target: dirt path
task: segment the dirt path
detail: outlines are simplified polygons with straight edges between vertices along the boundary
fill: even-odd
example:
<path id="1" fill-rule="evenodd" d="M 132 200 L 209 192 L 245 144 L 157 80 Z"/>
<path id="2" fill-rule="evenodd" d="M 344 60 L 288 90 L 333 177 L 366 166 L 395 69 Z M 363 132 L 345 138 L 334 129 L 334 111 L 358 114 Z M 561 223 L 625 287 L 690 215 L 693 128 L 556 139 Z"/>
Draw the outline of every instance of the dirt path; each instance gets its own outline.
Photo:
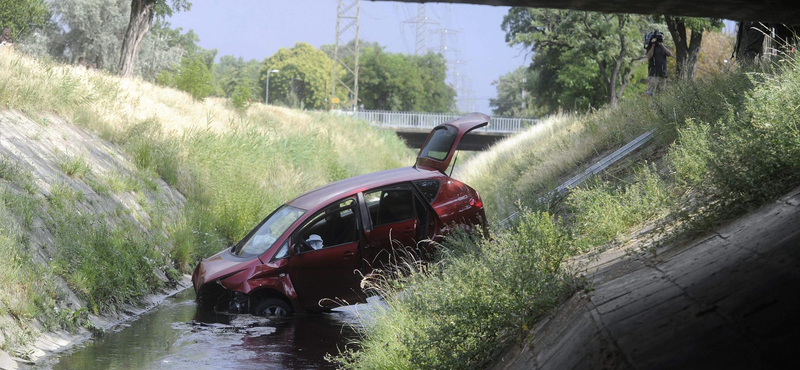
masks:
<path id="1" fill-rule="evenodd" d="M 604 252 L 586 269 L 593 290 L 576 294 L 551 317 L 537 325 L 523 345 L 508 351 L 494 368 L 499 369 L 724 369 L 799 368 L 796 355 L 800 330 L 800 187 L 778 200 L 691 242 L 666 246 L 657 251 L 655 258 L 632 255 L 624 248 Z"/>

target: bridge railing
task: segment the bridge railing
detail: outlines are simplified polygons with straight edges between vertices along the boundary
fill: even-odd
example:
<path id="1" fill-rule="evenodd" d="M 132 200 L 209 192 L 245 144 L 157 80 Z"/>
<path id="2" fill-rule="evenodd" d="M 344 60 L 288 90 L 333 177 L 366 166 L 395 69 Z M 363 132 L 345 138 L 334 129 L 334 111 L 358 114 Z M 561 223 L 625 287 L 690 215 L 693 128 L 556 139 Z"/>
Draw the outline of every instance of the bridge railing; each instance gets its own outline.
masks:
<path id="1" fill-rule="evenodd" d="M 377 111 L 364 110 L 360 111 L 333 111 L 333 113 L 351 116 L 357 119 L 363 120 L 371 124 L 376 126 L 406 129 L 420 129 L 429 130 L 443 123 L 459 117 L 458 115 L 435 113 L 403 112 L 391 111 Z M 511 133 L 520 131 L 539 122 L 539 119 L 492 117 L 489 125 L 476 131 L 500 133 Z"/>

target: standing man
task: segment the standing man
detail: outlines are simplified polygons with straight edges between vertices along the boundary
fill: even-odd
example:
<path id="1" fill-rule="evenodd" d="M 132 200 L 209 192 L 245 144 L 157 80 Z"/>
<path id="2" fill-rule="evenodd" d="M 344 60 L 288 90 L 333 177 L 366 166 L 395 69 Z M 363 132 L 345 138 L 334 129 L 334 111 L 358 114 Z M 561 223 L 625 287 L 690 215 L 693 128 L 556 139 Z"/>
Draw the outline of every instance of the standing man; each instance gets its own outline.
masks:
<path id="1" fill-rule="evenodd" d="M 3 30 L 2 35 L 0 35 L 0 45 L 13 46 L 13 40 L 10 34 L 11 32 L 10 28 L 6 26 Z"/>
<path id="2" fill-rule="evenodd" d="M 663 45 L 663 34 L 658 31 L 654 31 L 651 35 L 647 49 L 648 67 L 648 83 L 646 93 L 651 96 L 666 87 L 667 67 L 667 57 L 673 57 L 672 52 Z"/>

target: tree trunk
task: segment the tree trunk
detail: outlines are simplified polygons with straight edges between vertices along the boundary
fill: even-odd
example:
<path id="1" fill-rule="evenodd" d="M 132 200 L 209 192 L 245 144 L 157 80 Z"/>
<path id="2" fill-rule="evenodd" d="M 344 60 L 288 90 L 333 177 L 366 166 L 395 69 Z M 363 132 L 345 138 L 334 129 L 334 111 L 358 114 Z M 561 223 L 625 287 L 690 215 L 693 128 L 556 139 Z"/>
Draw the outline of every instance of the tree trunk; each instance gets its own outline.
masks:
<path id="1" fill-rule="evenodd" d="M 684 68 L 685 76 L 686 78 L 694 80 L 696 75 L 696 68 L 699 55 L 700 49 L 702 43 L 703 31 L 701 30 L 698 31 L 692 30 L 688 49 L 688 53 L 686 62 Z"/>
<path id="2" fill-rule="evenodd" d="M 703 34 L 703 30 L 691 30 L 691 39 L 687 44 L 687 32 L 684 20 L 680 17 L 665 16 L 666 23 L 675 43 L 676 69 L 676 77 L 682 78 L 695 79 L 696 66 Z"/>
<path id="3" fill-rule="evenodd" d="M 131 0 L 131 11 L 129 24 L 122 43 L 120 63 L 119 66 L 119 74 L 124 77 L 129 77 L 133 75 L 134 71 L 134 67 L 138 53 L 139 46 L 143 38 L 149 30 L 152 24 L 155 13 L 155 0 Z"/>

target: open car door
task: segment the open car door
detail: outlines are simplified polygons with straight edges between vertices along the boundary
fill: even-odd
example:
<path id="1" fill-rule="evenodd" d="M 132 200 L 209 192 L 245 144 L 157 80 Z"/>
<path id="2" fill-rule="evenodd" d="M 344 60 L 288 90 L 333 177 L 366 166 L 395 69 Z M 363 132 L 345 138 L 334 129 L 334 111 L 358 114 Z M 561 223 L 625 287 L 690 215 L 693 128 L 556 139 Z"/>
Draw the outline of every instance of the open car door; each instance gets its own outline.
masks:
<path id="1" fill-rule="evenodd" d="M 433 169 L 445 173 L 448 168 L 462 138 L 471 131 L 489 124 L 490 117 L 481 113 L 472 113 L 462 117 L 446 122 L 434 128 L 427 137 L 418 155 L 415 167 Z"/>

